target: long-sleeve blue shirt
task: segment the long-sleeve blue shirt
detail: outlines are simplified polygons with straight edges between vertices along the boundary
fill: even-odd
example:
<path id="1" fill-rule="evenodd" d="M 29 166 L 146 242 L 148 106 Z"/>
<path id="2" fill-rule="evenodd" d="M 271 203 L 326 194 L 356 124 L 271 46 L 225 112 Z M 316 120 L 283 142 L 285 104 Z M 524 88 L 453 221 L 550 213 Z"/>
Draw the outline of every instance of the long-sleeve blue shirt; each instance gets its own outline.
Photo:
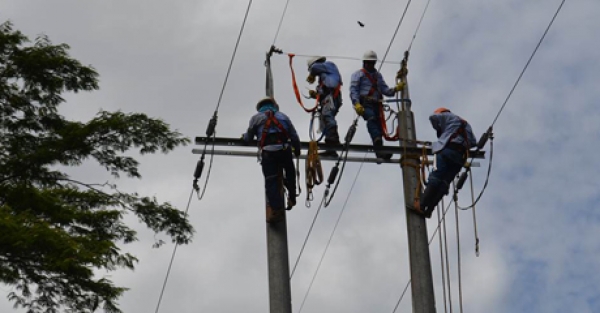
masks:
<path id="1" fill-rule="evenodd" d="M 263 131 L 264 126 L 268 118 L 266 112 L 257 112 L 250 120 L 248 129 L 244 136 L 244 140 L 248 142 L 253 139 L 260 141 Z M 288 116 L 281 112 L 277 111 L 274 116 L 284 128 L 290 138 L 292 146 L 296 149 L 300 151 L 300 141 L 296 130 Z M 288 143 L 283 144 L 277 144 L 264 146 L 262 150 L 271 151 L 282 150 Z M 271 123 L 269 128 L 268 133 L 275 133 L 280 132 L 280 129 L 273 123 Z"/>
<path id="2" fill-rule="evenodd" d="M 341 75 L 337 67 L 334 63 L 329 61 L 323 62 L 318 62 L 309 67 L 309 73 L 314 76 L 319 76 L 319 83 L 328 88 L 333 90 L 342 84 Z"/>
<path id="3" fill-rule="evenodd" d="M 461 144 L 466 147 L 474 147 L 477 142 L 476 138 L 469 123 L 461 119 L 460 117 L 450 112 L 444 112 L 431 115 L 429 118 L 433 128 L 437 131 L 438 141 L 433 143 L 432 152 L 436 153 L 442 150 L 450 141 L 459 144 Z M 464 138 L 460 134 L 452 138 L 455 133 L 457 133 L 463 122 L 465 123 L 465 130 L 468 138 Z"/>
<path id="4" fill-rule="evenodd" d="M 360 103 L 360 96 L 367 96 L 371 90 L 372 84 L 368 77 L 364 74 L 362 70 L 358 70 L 353 74 L 351 78 L 350 93 L 352 104 Z M 395 89 L 388 86 L 379 72 L 375 70 L 374 72 L 368 72 L 372 77 L 376 79 L 377 83 L 377 88 L 376 86 L 375 91 L 370 97 L 375 99 L 379 99 L 383 95 L 390 97 L 395 95 Z"/>

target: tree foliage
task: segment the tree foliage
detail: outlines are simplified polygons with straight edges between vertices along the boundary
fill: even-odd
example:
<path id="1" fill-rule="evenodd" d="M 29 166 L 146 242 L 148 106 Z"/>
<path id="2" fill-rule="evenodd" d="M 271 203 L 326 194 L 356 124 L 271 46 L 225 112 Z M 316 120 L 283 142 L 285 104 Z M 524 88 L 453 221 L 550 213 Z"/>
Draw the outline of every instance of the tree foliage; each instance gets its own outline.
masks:
<path id="1" fill-rule="evenodd" d="M 143 114 L 101 111 L 88 122 L 70 121 L 59 113 L 58 106 L 66 101 L 60 96 L 66 92 L 92 91 L 98 89 L 98 74 L 92 67 L 83 65 L 68 55 L 69 47 L 65 44 L 54 45 L 46 36 L 37 37 L 33 42 L 7 22 L 0 25 L 0 282 L 13 287 L 8 297 L 15 306 L 25 308 L 29 312 L 92 312 L 101 307 L 107 312 L 120 312 L 116 301 L 126 289 L 115 285 L 109 279 L 98 277 L 97 270 L 133 269 L 137 259 L 132 255 L 122 251 L 119 246 L 136 240 L 136 232 L 122 221 L 126 214 L 134 214 L 151 230 L 168 234 L 175 243 L 184 244 L 189 242 L 193 230 L 183 213 L 167 203 L 159 203 L 156 199 L 119 191 L 114 184 L 76 181 L 65 170 L 80 165 L 86 160 L 94 160 L 117 178 L 122 174 L 139 179 L 138 161 L 125 153 L 133 149 L 142 154 L 171 151 L 178 146 L 187 144 L 189 140 L 160 120 L 150 118 Z"/>

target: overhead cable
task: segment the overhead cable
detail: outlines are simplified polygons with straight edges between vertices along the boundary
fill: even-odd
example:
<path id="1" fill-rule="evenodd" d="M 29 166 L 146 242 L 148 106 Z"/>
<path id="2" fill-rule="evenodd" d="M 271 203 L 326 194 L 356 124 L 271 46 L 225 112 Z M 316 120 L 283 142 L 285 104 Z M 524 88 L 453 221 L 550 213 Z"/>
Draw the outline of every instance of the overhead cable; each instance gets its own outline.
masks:
<path id="1" fill-rule="evenodd" d="M 422 14 L 417 27 L 407 50 L 410 52 L 411 49 L 414 41 L 419 30 L 422 22 L 427 11 L 431 0 L 428 0 L 425 8 Z"/>
<path id="2" fill-rule="evenodd" d="M 536 53 L 537 53 L 538 49 L 542 43 L 550 28 L 553 24 L 557 16 L 561 10 L 566 0 L 562 0 L 558 8 L 550 22 L 544 32 L 534 50 L 523 69 L 517 79 L 500 109 L 493 121 L 491 125 L 493 127 L 503 110 L 514 91 L 528 67 Z"/>
<path id="3" fill-rule="evenodd" d="M 215 131 L 218 118 L 218 112 L 221 102 L 235 58 L 245 26 L 253 0 L 249 0 L 249 1 L 240 30 L 225 77 L 224 81 L 217 103 L 215 110 L 207 128 L 206 135 L 206 140 L 202 154 L 195 170 L 193 186 L 197 193 L 199 193 L 199 187 L 197 182 L 201 175 L 204 164 L 204 160 L 208 143 L 211 138 L 213 139 L 213 152 L 214 150 L 214 139 L 216 135 Z M 204 195 L 209 179 L 213 161 L 214 153 L 210 153 L 210 162 L 207 176 L 203 188 L 202 194 L 197 198 L 201 199 Z"/>
<path id="4" fill-rule="evenodd" d="M 160 294 L 157 305 L 154 313 L 158 313 L 159 311 L 160 306 L 168 280 L 174 260 L 177 249 L 179 245 L 177 242 L 174 247 L 168 267 L 166 275 L 163 282 Z M 189 197 L 186 209 L 184 215 L 187 216 L 190 206 L 194 190 L 195 189 L 192 189 Z"/>
<path id="5" fill-rule="evenodd" d="M 403 21 L 409 7 L 412 0 L 409 0 L 406 6 L 397 26 L 384 55 L 378 69 L 378 71 L 380 71 L 382 66 L 385 61 L 397 34 L 400 27 Z"/>
<path id="6" fill-rule="evenodd" d="M 275 44 L 277 40 L 283 22 L 290 0 L 287 0 L 285 5 L 284 10 L 280 19 L 278 27 L 274 38 L 272 46 L 275 46 Z"/>

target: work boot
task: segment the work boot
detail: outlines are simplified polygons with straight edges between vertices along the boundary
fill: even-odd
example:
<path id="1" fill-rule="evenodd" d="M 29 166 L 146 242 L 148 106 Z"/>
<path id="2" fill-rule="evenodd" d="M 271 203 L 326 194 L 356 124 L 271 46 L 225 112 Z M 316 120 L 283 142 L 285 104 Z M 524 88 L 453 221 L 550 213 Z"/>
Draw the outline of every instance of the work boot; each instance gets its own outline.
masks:
<path id="1" fill-rule="evenodd" d="M 295 193 L 293 194 L 290 193 L 288 196 L 288 201 L 286 210 L 291 210 L 296 204 L 296 197 L 297 197 Z"/>
<path id="2" fill-rule="evenodd" d="M 420 208 L 423 212 L 425 217 L 430 218 L 437 205 L 441 200 L 447 193 L 447 189 L 443 187 L 446 187 L 444 182 L 438 182 L 440 183 L 430 184 L 425 190 L 421 198 L 421 203 Z"/>
<path id="3" fill-rule="evenodd" d="M 339 137 L 337 133 L 337 126 L 332 128 L 332 132 L 336 136 L 330 136 L 333 138 L 326 138 L 325 141 L 325 146 L 330 145 L 334 146 L 338 146 L 341 144 L 339 140 Z M 326 147 L 325 151 L 319 152 L 319 155 L 322 156 L 334 157 L 338 157 L 338 152 L 337 154 L 336 150 L 331 150 L 326 148 Z"/>
<path id="4" fill-rule="evenodd" d="M 377 158 L 378 158 L 386 160 L 392 159 L 391 158 L 393 154 L 389 153 L 385 153 L 376 151 L 375 153 Z M 373 145 L 375 148 L 382 147 L 383 147 L 383 142 L 381 138 L 382 137 L 378 137 L 373 140 Z M 377 163 L 380 164 L 380 162 Z"/>

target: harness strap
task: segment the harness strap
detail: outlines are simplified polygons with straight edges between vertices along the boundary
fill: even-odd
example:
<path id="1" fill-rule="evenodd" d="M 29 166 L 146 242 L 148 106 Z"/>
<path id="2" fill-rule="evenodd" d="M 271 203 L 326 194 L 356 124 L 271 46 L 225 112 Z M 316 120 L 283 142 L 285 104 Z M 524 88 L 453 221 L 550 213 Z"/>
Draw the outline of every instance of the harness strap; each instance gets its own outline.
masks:
<path id="1" fill-rule="evenodd" d="M 279 133 L 283 134 L 286 140 L 290 137 L 289 136 L 286 130 L 280 122 L 278 121 L 273 112 L 269 110 L 265 112 L 267 119 L 263 128 L 260 142 L 260 146 L 261 150 L 264 147 L 266 138 L 268 134 L 271 127 L 271 123 L 273 123 L 279 130 L 278 134 Z M 282 142 L 285 140 L 281 140 Z"/>
<path id="2" fill-rule="evenodd" d="M 361 70 L 362 72 L 368 79 L 370 81 L 372 86 L 371 87 L 367 95 L 368 96 L 370 97 L 371 96 L 377 91 L 377 80 L 376 76 L 374 77 L 367 71 L 363 68 Z"/>

